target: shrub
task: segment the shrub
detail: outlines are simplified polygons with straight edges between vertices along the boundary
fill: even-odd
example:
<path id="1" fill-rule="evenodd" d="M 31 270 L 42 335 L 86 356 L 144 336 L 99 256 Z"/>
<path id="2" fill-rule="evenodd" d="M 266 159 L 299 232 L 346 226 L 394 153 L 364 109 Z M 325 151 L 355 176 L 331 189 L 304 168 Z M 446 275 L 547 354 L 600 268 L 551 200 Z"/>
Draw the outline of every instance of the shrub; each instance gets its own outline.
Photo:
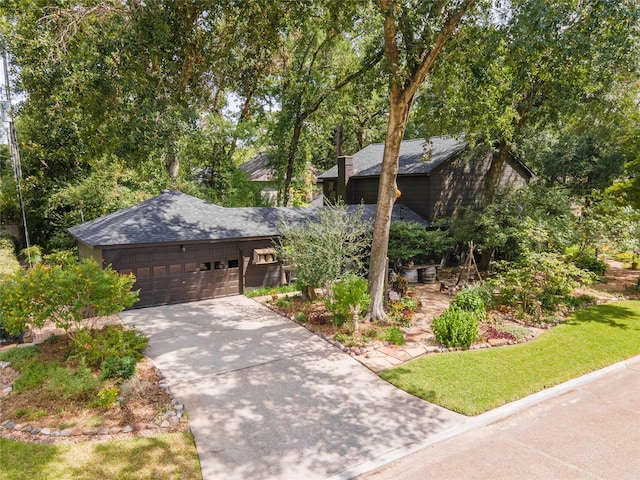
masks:
<path id="1" fill-rule="evenodd" d="M 354 274 L 348 274 L 335 284 L 332 290 L 332 298 L 326 300 L 326 308 L 331 313 L 335 325 L 340 326 L 346 321 L 351 319 L 356 315 L 361 315 L 368 307 L 371 299 L 367 293 L 367 280 Z"/>
<path id="2" fill-rule="evenodd" d="M 438 229 L 427 231 L 424 225 L 417 222 L 399 221 L 393 221 L 390 226 L 388 249 L 388 257 L 392 263 L 414 260 L 418 262 L 422 262 L 431 259 L 438 259 L 447 251 L 453 247 L 453 242 L 446 231 Z"/>
<path id="3" fill-rule="evenodd" d="M 593 280 L 593 274 L 562 260 L 559 255 L 547 253 L 531 253 L 521 261 L 515 264 L 498 263 L 498 267 L 503 270 L 490 280 L 489 288 L 497 288 L 500 292 L 502 304 L 517 305 L 521 313 L 530 313 L 540 316 L 539 304 L 546 308 L 552 307 L 558 304 L 561 299 L 582 284 L 590 284 Z"/>
<path id="4" fill-rule="evenodd" d="M 583 270 L 589 271 L 601 276 L 605 274 L 608 268 L 608 264 L 604 260 L 600 260 L 594 255 L 590 255 L 583 252 L 579 254 L 572 260 L 575 266 Z"/>
<path id="5" fill-rule="evenodd" d="M 473 312 L 465 311 L 455 305 L 452 305 L 439 316 L 434 319 L 431 325 L 431 328 L 436 338 L 439 342 L 447 347 L 460 347 L 467 348 L 476 340 L 478 333 L 478 316 Z"/>
<path id="6" fill-rule="evenodd" d="M 0 278 L 6 275 L 11 275 L 20 269 L 20 265 L 15 255 L 13 242 L 9 238 L 0 237 Z"/>
<path id="7" fill-rule="evenodd" d="M 66 399 L 77 400 L 87 400 L 92 397 L 100 382 L 94 377 L 92 372 L 83 363 L 76 369 L 63 368 L 59 366 L 53 370 L 51 378 L 44 384 L 44 390 L 56 396 L 61 396 Z"/>
<path id="8" fill-rule="evenodd" d="M 124 357 L 109 357 L 102 363 L 100 379 L 103 380 L 113 378 L 130 379 L 135 373 L 137 360 L 132 356 L 126 356 Z"/>
<path id="9" fill-rule="evenodd" d="M 24 363 L 21 368 L 21 374 L 14 382 L 13 387 L 15 392 L 19 393 L 24 391 L 37 389 L 43 386 L 49 378 L 54 377 L 54 371 L 61 368 L 58 364 L 49 362 L 42 363 L 31 360 Z"/>
<path id="10" fill-rule="evenodd" d="M 0 322 L 9 333 L 15 334 L 24 331 L 27 323 L 36 327 L 42 327 L 47 320 L 53 320 L 57 327 L 65 329 L 73 338 L 72 326 L 77 325 L 86 317 L 111 315 L 133 305 L 137 299 L 138 293 L 130 291 L 135 279 L 132 275 L 123 275 L 102 266 L 92 260 L 86 260 L 79 264 L 64 266 L 53 266 L 37 265 L 25 272 L 20 271 L 5 279 L 0 285 Z"/>
<path id="11" fill-rule="evenodd" d="M 342 332 L 338 332 L 334 335 L 333 339 L 339 342 L 344 345 L 345 344 L 349 341 L 351 337 L 346 333 Z"/>
<path id="12" fill-rule="evenodd" d="M 66 266 L 70 266 L 76 264 L 78 255 L 76 250 L 70 249 L 68 250 L 59 250 L 52 252 L 49 254 L 44 255 L 42 260 L 45 264 L 49 265 Z"/>
<path id="13" fill-rule="evenodd" d="M 474 312 L 484 311 L 486 307 L 485 296 L 479 287 L 472 286 L 471 287 L 460 290 L 453 299 L 451 303 L 456 306 L 465 311 Z"/>
<path id="14" fill-rule="evenodd" d="M 100 389 L 93 401 L 92 400 L 91 405 L 95 408 L 99 408 L 107 410 L 112 407 L 115 403 L 117 399 L 118 391 L 118 387 L 113 387 L 111 388 L 106 388 Z"/>
<path id="15" fill-rule="evenodd" d="M 284 222 L 279 225 L 281 233 L 280 244 L 276 246 L 279 259 L 291 266 L 292 272 L 305 297 L 315 298 L 315 288 L 319 287 L 325 289 L 337 278 L 348 272 L 356 272 L 362 270 L 366 251 L 371 245 L 371 223 L 364 218 L 364 210 L 360 207 L 349 207 L 341 205 L 328 206 L 318 210 L 318 221 L 309 221 L 296 225 L 290 225 Z"/>
<path id="16" fill-rule="evenodd" d="M 403 345 L 405 342 L 403 333 L 401 329 L 397 327 L 389 327 L 382 332 L 382 339 L 395 345 Z"/>
<path id="17" fill-rule="evenodd" d="M 20 251 L 19 257 L 22 262 L 26 264 L 36 265 L 41 263 L 43 257 L 42 248 L 37 245 L 33 245 Z"/>
<path id="18" fill-rule="evenodd" d="M 72 345 L 70 355 L 74 357 L 86 362 L 90 367 L 99 367 L 108 358 L 112 357 L 117 358 L 132 357 L 136 359 L 142 358 L 142 353 L 148 344 L 148 338 L 140 332 L 134 329 L 126 330 L 114 325 L 111 325 L 101 330 L 91 330 L 84 328 L 77 332 Z"/>
<path id="19" fill-rule="evenodd" d="M 403 297 L 399 300 L 391 300 L 387 302 L 386 311 L 387 315 L 393 324 L 397 326 L 406 327 L 411 326 L 414 310 L 411 309 L 411 305 L 408 305 L 402 300 L 409 297 Z"/>

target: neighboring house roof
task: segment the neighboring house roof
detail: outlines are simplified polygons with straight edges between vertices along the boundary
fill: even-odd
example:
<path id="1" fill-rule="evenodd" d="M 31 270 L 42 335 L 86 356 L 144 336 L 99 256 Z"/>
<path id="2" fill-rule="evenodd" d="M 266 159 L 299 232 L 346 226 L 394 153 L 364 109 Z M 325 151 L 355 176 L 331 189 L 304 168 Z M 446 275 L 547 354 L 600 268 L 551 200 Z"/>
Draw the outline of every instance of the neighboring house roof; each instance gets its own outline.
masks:
<path id="1" fill-rule="evenodd" d="M 402 141 L 399 157 L 399 166 L 398 175 L 421 174 L 428 174 L 437 167 L 454 158 L 467 147 L 467 142 L 449 136 L 431 137 L 428 142 L 424 138 Z M 353 155 L 353 172 L 352 177 L 359 177 L 380 176 L 381 168 L 384 150 L 384 142 L 369 145 Z M 325 179 L 337 178 L 339 172 L 336 165 L 318 177 L 320 179 Z"/>
<path id="2" fill-rule="evenodd" d="M 268 154 L 263 152 L 238 166 L 239 168 L 247 173 L 248 173 L 250 181 L 261 182 L 269 182 L 274 180 L 274 169 L 268 164 Z"/>
<path id="3" fill-rule="evenodd" d="M 176 191 L 165 191 L 159 195 L 130 207 L 71 228 L 69 232 L 80 241 L 93 247 L 178 242 L 192 242 L 249 238 L 270 237 L 279 235 L 278 225 L 281 220 L 294 224 L 317 220 L 318 207 L 292 208 L 274 207 L 224 208 Z M 395 205 L 392 218 L 418 222 L 429 225 L 414 212 L 402 205 Z M 364 218 L 372 220 L 375 216 L 376 205 L 364 205 Z M 348 206 L 354 209 L 359 206 Z"/>

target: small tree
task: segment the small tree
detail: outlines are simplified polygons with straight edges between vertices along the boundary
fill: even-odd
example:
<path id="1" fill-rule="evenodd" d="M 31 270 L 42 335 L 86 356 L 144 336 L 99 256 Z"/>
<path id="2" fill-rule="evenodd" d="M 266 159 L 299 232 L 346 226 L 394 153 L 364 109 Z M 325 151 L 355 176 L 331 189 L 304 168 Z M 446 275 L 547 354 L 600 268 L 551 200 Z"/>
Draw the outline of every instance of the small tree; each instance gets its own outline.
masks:
<path id="1" fill-rule="evenodd" d="M 345 273 L 362 270 L 365 256 L 370 245 L 371 233 L 371 224 L 363 219 L 363 211 L 361 207 L 349 208 L 341 204 L 324 207 L 318 211 L 318 221 L 309 221 L 297 226 L 292 226 L 282 222 L 280 226 L 281 237 L 280 244 L 276 246 L 279 257 L 291 266 L 297 281 L 307 298 L 315 298 L 315 287 L 330 290 L 332 283 Z"/>
<path id="2" fill-rule="evenodd" d="M 78 264 L 70 265 L 37 265 L 26 271 L 21 271 L 5 279 L 0 285 L 0 324 L 11 334 L 18 334 L 26 329 L 27 325 L 42 327 L 47 320 L 53 321 L 58 328 L 63 328 L 73 338 L 72 326 L 78 326 L 83 319 L 94 316 L 105 316 L 117 313 L 135 304 L 139 293 L 130 291 L 136 279 L 131 274 L 123 275 L 108 268 L 104 269 L 95 260 L 86 260 Z"/>
<path id="3" fill-rule="evenodd" d="M 369 306 L 370 298 L 367 292 L 367 281 L 363 278 L 356 275 L 351 272 L 339 281 L 335 283 L 332 294 L 332 298 L 326 300 L 327 309 L 333 314 L 334 324 L 339 326 L 350 319 L 352 322 L 354 332 L 357 336 L 359 329 L 359 325 L 358 321 L 360 316 Z"/>
<path id="4" fill-rule="evenodd" d="M 394 262 L 414 260 L 420 262 L 430 259 L 438 258 L 453 247 L 453 240 L 449 237 L 447 232 L 439 229 L 435 230 L 427 231 L 424 225 L 417 222 L 399 221 L 393 221 L 390 228 L 388 250 L 388 256 L 390 261 Z"/>

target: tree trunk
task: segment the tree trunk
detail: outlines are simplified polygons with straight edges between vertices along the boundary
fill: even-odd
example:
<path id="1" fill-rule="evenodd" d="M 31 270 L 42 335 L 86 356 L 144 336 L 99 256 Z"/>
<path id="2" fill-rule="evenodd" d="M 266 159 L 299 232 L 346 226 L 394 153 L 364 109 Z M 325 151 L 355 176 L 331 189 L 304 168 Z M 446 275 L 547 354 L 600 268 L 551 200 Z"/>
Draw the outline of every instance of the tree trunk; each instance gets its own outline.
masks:
<path id="1" fill-rule="evenodd" d="M 385 317 L 383 305 L 385 280 L 388 269 L 387 252 L 392 210 L 397 196 L 397 189 L 396 180 L 398 169 L 398 161 L 400 149 L 408 118 L 411 102 L 403 101 L 401 88 L 394 85 L 390 94 L 390 106 L 388 126 L 378 191 L 377 210 L 374 227 L 369 276 L 369 292 L 371 299 L 370 313 L 371 321 L 382 321 Z"/>
<path id="2" fill-rule="evenodd" d="M 282 195 L 282 206 L 288 206 L 290 198 L 290 191 L 293 178 L 295 159 L 301 133 L 303 120 L 297 119 L 295 123 L 287 160 L 287 166 Z"/>
<path id="3" fill-rule="evenodd" d="M 166 149 L 166 165 L 169 176 L 171 180 L 175 182 L 177 180 L 179 172 L 179 159 L 176 153 L 175 141 L 175 137 L 172 133 L 167 140 Z"/>
<path id="4" fill-rule="evenodd" d="M 496 193 L 500 183 L 501 176 L 509 154 L 509 148 L 505 141 L 499 141 L 495 146 L 489 169 L 485 177 L 485 189 L 483 199 L 483 207 L 494 202 Z"/>

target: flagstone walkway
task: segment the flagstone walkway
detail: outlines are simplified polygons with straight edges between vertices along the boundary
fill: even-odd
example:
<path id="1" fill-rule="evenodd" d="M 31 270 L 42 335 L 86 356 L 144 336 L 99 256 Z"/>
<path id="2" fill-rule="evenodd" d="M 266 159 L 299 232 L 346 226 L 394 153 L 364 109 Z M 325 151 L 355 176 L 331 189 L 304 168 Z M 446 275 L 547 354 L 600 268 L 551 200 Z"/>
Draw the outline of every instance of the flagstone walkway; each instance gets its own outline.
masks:
<path id="1" fill-rule="evenodd" d="M 368 352 L 363 355 L 354 356 L 355 359 L 376 373 L 399 365 L 407 361 L 428 353 L 441 352 L 442 347 L 436 340 L 430 328 L 431 321 L 448 307 L 452 298 L 448 293 L 439 291 L 440 284 L 438 282 L 431 284 L 412 284 L 409 289 L 416 292 L 416 297 L 422 301 L 422 310 L 415 314 L 416 321 L 414 326 L 405 333 L 405 344 L 401 346 L 389 345 Z"/>

